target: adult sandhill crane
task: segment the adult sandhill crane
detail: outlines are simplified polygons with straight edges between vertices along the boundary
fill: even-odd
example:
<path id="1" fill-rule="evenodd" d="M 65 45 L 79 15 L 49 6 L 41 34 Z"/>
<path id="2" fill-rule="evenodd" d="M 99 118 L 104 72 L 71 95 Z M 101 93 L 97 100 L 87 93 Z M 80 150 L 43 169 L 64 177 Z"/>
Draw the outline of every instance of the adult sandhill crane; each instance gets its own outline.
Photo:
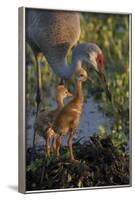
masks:
<path id="1" fill-rule="evenodd" d="M 51 124 L 52 124 L 59 113 L 64 106 L 64 99 L 68 97 L 71 97 L 72 95 L 64 85 L 58 85 L 56 89 L 56 94 L 55 94 L 57 106 L 57 108 L 53 110 L 49 111 L 43 110 L 40 111 L 37 117 L 36 123 L 35 128 L 36 126 L 36 133 L 41 136 L 43 137 L 46 142 L 45 146 L 46 148 L 46 154 L 48 158 L 50 155 L 50 139 L 54 139 L 53 131 L 48 130 Z M 53 142 L 52 144 L 54 145 L 54 142 L 52 141 Z"/>
<path id="2" fill-rule="evenodd" d="M 41 90 L 40 69 L 40 65 L 43 54 L 45 56 L 50 66 L 57 75 L 62 79 L 69 79 L 76 69 L 81 67 L 84 60 L 86 62 L 97 72 L 104 84 L 106 93 L 109 99 L 111 100 L 111 94 L 109 90 L 105 75 L 104 68 L 104 57 L 102 52 L 100 48 L 96 44 L 90 43 L 86 43 L 78 44 L 74 49 L 72 53 L 72 60 L 70 64 L 67 64 L 66 59 L 67 54 L 70 49 L 76 45 L 80 35 L 80 16 L 78 12 L 54 11 L 50 10 L 30 9 L 26 9 L 26 39 L 32 48 L 36 58 L 37 64 L 37 94 L 36 98 L 37 104 L 37 112 L 36 117 L 39 111 L 39 107 L 41 100 Z M 33 151 L 34 153 L 35 139 L 35 134 L 34 132 L 33 145 Z"/>
<path id="3" fill-rule="evenodd" d="M 69 64 L 67 64 L 66 59 L 67 54 L 70 49 L 76 45 L 80 35 L 80 16 L 78 12 L 64 11 L 41 10 L 39 9 L 27 9 L 26 14 L 26 38 L 28 42 L 32 48 L 34 52 L 37 57 L 37 77 L 39 73 L 39 67 L 40 63 L 38 59 L 38 52 L 42 52 L 45 56 L 50 66 L 53 70 L 60 78 L 65 79 L 69 79 L 74 72 L 76 68 L 78 68 L 82 65 L 83 61 L 87 62 L 88 64 L 92 66 L 95 71 L 97 72 L 104 83 L 107 96 L 111 101 L 111 96 L 106 79 L 104 71 L 104 57 L 102 52 L 100 48 L 96 44 L 90 43 L 86 43 L 78 44 L 73 51 L 72 56 L 72 62 Z M 38 95 L 37 96 L 37 105 L 40 101 L 40 85 L 39 83 L 37 90 Z"/>

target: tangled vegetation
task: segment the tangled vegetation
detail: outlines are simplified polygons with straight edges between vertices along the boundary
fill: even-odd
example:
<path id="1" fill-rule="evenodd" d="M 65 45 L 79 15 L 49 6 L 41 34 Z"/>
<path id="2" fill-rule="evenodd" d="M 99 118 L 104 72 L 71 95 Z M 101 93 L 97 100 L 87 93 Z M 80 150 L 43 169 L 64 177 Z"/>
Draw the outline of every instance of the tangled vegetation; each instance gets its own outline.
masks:
<path id="1" fill-rule="evenodd" d="M 126 143 L 120 145 L 116 148 L 112 142 L 112 136 L 100 137 L 102 136 L 92 136 L 86 143 L 82 144 L 76 142 L 73 146 L 76 157 L 81 162 L 74 162 L 69 160 L 68 157 L 67 152 L 65 147 L 62 148 L 62 155 L 61 159 L 56 159 L 56 157 L 52 157 L 49 159 L 43 159 L 44 155 L 39 154 L 35 155 L 35 159 L 29 164 L 29 158 L 31 154 L 30 148 L 27 152 L 27 190 L 37 190 L 41 189 L 46 190 L 50 189 L 79 188 L 86 187 L 103 186 L 124 185 L 128 185 L 130 180 L 129 179 L 129 157 L 128 153 L 120 154 L 117 148 L 122 149 L 122 151 L 125 151 Z"/>
<path id="2" fill-rule="evenodd" d="M 99 79 L 95 76 L 94 79 L 96 79 L 95 84 L 91 90 L 96 100 L 100 102 L 101 108 L 106 114 L 113 119 L 112 131 L 112 139 L 116 146 L 117 145 L 126 141 L 129 136 L 130 132 L 129 127 L 129 99 L 130 95 L 129 90 L 130 85 L 129 84 L 129 75 L 130 71 L 129 64 L 129 17 L 125 15 L 95 14 L 88 15 L 88 14 L 84 12 L 81 25 L 82 26 L 81 30 L 82 30 L 80 42 L 85 41 L 90 41 L 96 43 L 101 47 L 105 57 L 105 67 L 108 80 L 109 87 L 112 94 L 112 105 L 108 102 L 104 92 L 102 92 L 102 86 Z M 101 126 L 101 132 L 106 132 L 105 128 Z"/>
<path id="3" fill-rule="evenodd" d="M 109 134 L 105 127 L 101 126 L 99 128 L 99 132 L 84 144 L 76 143 L 73 145 L 76 156 L 81 162 L 79 163 L 73 163 L 67 159 L 67 154 L 64 146 L 62 150 L 62 158 L 58 161 L 54 157 L 49 160 L 43 160 L 44 157 L 42 153 L 37 151 L 34 160 L 30 162 L 31 149 L 27 149 L 27 190 L 49 189 L 85 187 L 98 186 L 119 185 L 129 184 L 130 180 L 129 177 L 129 165 L 130 155 L 129 146 L 130 142 L 129 103 L 130 96 L 129 87 L 130 87 L 129 80 L 130 67 L 129 66 L 129 16 L 125 15 L 98 14 L 94 13 L 92 14 L 82 13 L 81 18 L 81 36 L 79 42 L 90 42 L 97 43 L 101 48 L 105 57 L 105 66 L 109 87 L 112 94 L 112 103 L 108 102 L 100 81 L 96 74 L 91 70 L 88 72 L 93 76 L 94 83 L 92 86 L 86 85 L 86 89 L 90 93 L 87 95 L 92 95 L 99 104 L 99 108 L 112 120 L 111 134 Z M 27 112 L 35 108 L 36 75 L 35 60 L 31 50 L 29 46 L 27 46 L 27 80 L 28 82 L 26 90 L 27 104 Z M 58 79 L 48 65 L 44 58 L 43 64 L 42 73 L 42 79 L 44 95 L 50 95 L 50 90 L 49 88 L 54 86 L 58 83 Z M 49 103 L 43 100 L 43 105 L 51 109 L 50 101 Z M 71 52 L 69 52 L 68 58 L 69 62 L 71 58 Z M 70 81 L 68 86 L 72 87 Z"/>

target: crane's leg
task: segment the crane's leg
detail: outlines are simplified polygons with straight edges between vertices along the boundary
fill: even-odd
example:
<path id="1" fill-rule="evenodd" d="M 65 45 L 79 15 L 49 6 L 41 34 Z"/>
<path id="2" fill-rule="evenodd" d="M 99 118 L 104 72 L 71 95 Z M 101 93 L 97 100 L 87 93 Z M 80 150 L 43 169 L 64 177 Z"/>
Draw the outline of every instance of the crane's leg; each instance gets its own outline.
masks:
<path id="1" fill-rule="evenodd" d="M 45 150 L 45 154 L 44 158 L 43 165 L 41 172 L 40 185 L 42 185 L 44 178 L 45 174 L 45 170 L 46 166 L 45 168 L 46 164 L 45 166 L 46 162 L 46 159 L 50 158 L 50 138 L 51 137 L 47 136 L 43 139 L 45 139 L 45 143 L 44 146 Z"/>
<path id="2" fill-rule="evenodd" d="M 44 55 L 42 54 L 44 53 L 37 53 L 36 58 L 37 72 L 36 76 L 37 82 L 37 92 L 36 97 L 37 109 L 38 109 L 42 99 L 42 87 L 41 72 L 41 63 Z"/>
<path id="3" fill-rule="evenodd" d="M 65 83 L 63 78 L 61 78 L 59 84 L 60 85 L 64 85 Z"/>
<path id="4" fill-rule="evenodd" d="M 41 101 L 42 95 L 42 91 L 41 76 L 41 60 L 42 62 L 43 54 L 41 53 L 37 53 L 35 57 L 36 57 L 36 66 L 37 70 L 36 77 L 37 86 L 36 93 L 36 105 L 37 103 L 36 111 L 35 122 L 36 122 L 38 114 Z M 36 130 L 34 130 L 33 140 L 33 144 L 32 153 L 31 159 L 33 159 L 34 154 L 35 150 L 35 142 L 36 134 Z"/>
<path id="5" fill-rule="evenodd" d="M 73 153 L 72 143 L 73 137 L 74 134 L 72 133 L 70 133 L 68 140 L 68 147 L 70 155 L 71 160 L 75 160 Z"/>

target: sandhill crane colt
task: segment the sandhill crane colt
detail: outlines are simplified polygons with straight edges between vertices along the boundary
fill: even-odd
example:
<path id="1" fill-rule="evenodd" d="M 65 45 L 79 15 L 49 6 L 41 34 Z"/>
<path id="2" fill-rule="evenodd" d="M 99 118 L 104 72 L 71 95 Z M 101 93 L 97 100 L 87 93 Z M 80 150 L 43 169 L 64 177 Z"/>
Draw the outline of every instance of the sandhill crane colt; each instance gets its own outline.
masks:
<path id="1" fill-rule="evenodd" d="M 50 140 L 54 138 L 54 133 L 49 127 L 54 121 L 57 116 L 63 107 L 64 105 L 64 98 L 71 97 L 72 95 L 64 85 L 58 85 L 56 89 L 56 97 L 57 107 L 56 109 L 51 111 L 41 110 L 37 118 L 36 125 L 36 133 L 43 137 L 45 139 L 46 143 L 45 148 L 46 146 L 46 154 L 48 158 L 50 155 Z M 53 143 L 52 143 L 53 145 L 55 144 Z"/>
<path id="2" fill-rule="evenodd" d="M 78 126 L 79 126 L 81 111 L 82 113 L 82 109 L 84 98 L 83 92 L 82 83 L 83 82 L 89 79 L 90 80 L 91 80 L 88 76 L 86 71 L 82 68 L 76 70 L 76 93 L 74 97 L 68 104 L 64 106 L 57 116 L 51 129 L 50 130 L 55 132 L 56 136 L 57 134 L 56 144 L 56 148 L 57 156 L 59 156 L 59 152 L 61 144 L 62 136 L 66 135 L 67 134 L 69 135 L 68 142 L 68 146 L 71 160 L 74 160 L 74 157 L 72 147 L 72 139 L 75 133 Z"/>

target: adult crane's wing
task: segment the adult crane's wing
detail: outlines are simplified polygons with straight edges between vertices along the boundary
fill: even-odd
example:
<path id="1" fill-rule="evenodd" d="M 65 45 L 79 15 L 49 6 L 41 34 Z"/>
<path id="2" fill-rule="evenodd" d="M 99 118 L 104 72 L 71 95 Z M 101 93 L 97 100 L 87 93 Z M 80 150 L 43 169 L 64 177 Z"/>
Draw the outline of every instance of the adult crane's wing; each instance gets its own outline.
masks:
<path id="1" fill-rule="evenodd" d="M 51 55 L 53 58 L 53 52 L 56 56 L 56 52 L 58 57 L 63 55 L 66 56 L 68 49 L 72 47 L 76 44 L 79 39 L 80 33 L 80 17 L 78 13 L 76 12 L 55 11 L 47 10 L 31 9 L 27 9 L 26 16 L 26 31 L 28 40 L 30 40 L 34 42 L 47 56 L 48 58 Z"/>

